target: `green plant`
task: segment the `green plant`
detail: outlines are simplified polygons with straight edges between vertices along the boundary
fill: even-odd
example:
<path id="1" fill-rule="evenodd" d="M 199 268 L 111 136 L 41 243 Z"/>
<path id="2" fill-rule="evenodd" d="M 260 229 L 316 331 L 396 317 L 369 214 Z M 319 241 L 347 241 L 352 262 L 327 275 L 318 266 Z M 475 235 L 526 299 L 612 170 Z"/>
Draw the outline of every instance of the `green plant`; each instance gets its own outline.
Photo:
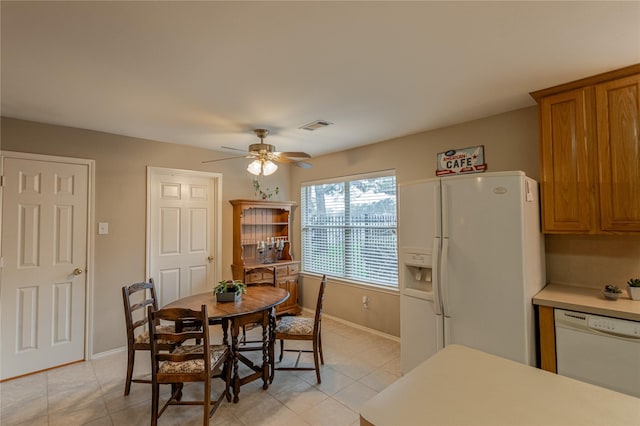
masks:
<path id="1" fill-rule="evenodd" d="M 241 293 L 246 293 L 246 284 L 241 281 L 237 280 L 221 280 L 214 288 L 214 293 L 234 292 L 238 295 L 243 294 Z"/>
<path id="2" fill-rule="evenodd" d="M 626 283 L 631 287 L 640 287 L 640 278 L 632 278 Z"/>
<path id="3" fill-rule="evenodd" d="M 279 192 L 279 187 L 277 187 L 277 185 L 273 191 L 269 188 L 265 188 L 263 192 L 259 181 L 256 177 L 253 181 L 253 186 L 255 191 L 255 195 L 260 197 L 260 198 L 264 200 L 269 199 L 273 196 L 278 194 Z"/>
<path id="4" fill-rule="evenodd" d="M 614 293 L 619 294 L 617 293 L 622 293 L 622 290 L 617 287 L 618 286 L 612 285 L 605 285 L 604 291 L 610 293 Z"/>

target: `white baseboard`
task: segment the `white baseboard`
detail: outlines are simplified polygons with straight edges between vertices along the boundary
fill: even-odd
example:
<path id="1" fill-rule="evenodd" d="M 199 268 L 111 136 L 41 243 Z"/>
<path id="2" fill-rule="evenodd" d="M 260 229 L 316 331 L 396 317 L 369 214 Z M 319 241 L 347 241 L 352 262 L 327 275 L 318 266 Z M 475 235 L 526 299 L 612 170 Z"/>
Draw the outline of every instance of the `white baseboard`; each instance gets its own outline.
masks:
<path id="1" fill-rule="evenodd" d="M 118 353 L 127 351 L 127 346 L 122 346 L 124 347 L 121 347 L 106 351 L 94 354 L 89 357 L 89 359 L 97 359 L 112 355 Z"/>
<path id="2" fill-rule="evenodd" d="M 336 317 L 323 313 L 323 317 L 325 317 L 335 321 L 357 329 L 374 334 L 381 337 L 386 338 L 393 341 L 400 342 L 400 338 L 389 334 L 354 323 L 348 321 L 341 318 Z M 302 310 L 314 316 L 315 311 L 308 308 L 303 307 Z"/>

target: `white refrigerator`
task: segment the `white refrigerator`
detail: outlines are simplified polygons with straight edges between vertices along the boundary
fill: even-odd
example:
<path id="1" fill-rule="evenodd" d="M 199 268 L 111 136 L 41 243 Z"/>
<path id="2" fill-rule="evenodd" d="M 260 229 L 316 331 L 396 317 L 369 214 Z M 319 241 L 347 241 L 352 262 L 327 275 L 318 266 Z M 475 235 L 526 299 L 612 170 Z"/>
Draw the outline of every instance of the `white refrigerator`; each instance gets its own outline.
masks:
<path id="1" fill-rule="evenodd" d="M 401 320 L 401 357 L 404 374 L 448 344 L 461 344 L 532 366 L 536 365 L 535 330 L 532 297 L 545 286 L 544 241 L 540 230 L 538 184 L 520 171 L 464 175 L 398 184 L 398 229 L 399 277 Z"/>

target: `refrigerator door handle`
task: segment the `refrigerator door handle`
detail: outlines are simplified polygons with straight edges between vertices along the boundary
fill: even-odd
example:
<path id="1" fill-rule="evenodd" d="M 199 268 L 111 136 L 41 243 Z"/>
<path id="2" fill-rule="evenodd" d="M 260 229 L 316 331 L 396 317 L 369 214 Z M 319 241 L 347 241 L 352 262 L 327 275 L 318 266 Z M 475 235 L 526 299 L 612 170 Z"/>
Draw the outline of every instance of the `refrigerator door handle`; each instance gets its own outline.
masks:
<path id="1" fill-rule="evenodd" d="M 441 227 L 442 209 L 440 208 L 441 204 L 441 183 L 439 180 L 433 187 L 433 195 L 434 217 L 434 237 L 442 237 L 443 228 Z"/>
<path id="2" fill-rule="evenodd" d="M 449 234 L 448 211 L 448 204 L 447 206 L 448 198 L 448 190 L 445 182 L 441 182 L 441 196 L 439 206 L 440 204 L 440 212 L 439 212 L 441 220 L 441 235 L 443 239 L 448 238 Z"/>
<path id="3" fill-rule="evenodd" d="M 438 276 L 439 280 L 439 285 L 440 301 L 442 305 L 442 312 L 445 317 L 450 317 L 450 313 L 448 309 L 447 284 L 447 273 L 446 275 L 448 260 L 448 255 L 449 243 L 448 238 L 442 238 L 442 250 L 440 254 L 440 260 L 439 265 L 441 269 Z"/>
<path id="4" fill-rule="evenodd" d="M 443 315 L 442 307 L 442 303 L 440 295 L 440 288 L 439 290 L 440 282 L 440 267 L 441 239 L 437 237 L 433 239 L 432 256 L 432 275 L 433 283 L 432 287 L 433 295 L 434 308 L 436 315 Z"/>

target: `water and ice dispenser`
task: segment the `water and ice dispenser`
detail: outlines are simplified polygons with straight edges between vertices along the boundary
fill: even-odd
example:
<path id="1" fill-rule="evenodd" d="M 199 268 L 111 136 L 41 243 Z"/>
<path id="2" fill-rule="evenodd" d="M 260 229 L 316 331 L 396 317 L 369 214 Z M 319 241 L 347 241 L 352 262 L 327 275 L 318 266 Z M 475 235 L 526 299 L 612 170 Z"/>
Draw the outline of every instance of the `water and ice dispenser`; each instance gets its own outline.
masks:
<path id="1" fill-rule="evenodd" d="M 402 286 L 404 290 L 426 292 L 431 293 L 433 289 L 433 283 L 432 279 L 433 269 L 433 258 L 431 253 L 412 251 L 403 251 L 401 262 L 403 270 L 402 279 Z"/>

